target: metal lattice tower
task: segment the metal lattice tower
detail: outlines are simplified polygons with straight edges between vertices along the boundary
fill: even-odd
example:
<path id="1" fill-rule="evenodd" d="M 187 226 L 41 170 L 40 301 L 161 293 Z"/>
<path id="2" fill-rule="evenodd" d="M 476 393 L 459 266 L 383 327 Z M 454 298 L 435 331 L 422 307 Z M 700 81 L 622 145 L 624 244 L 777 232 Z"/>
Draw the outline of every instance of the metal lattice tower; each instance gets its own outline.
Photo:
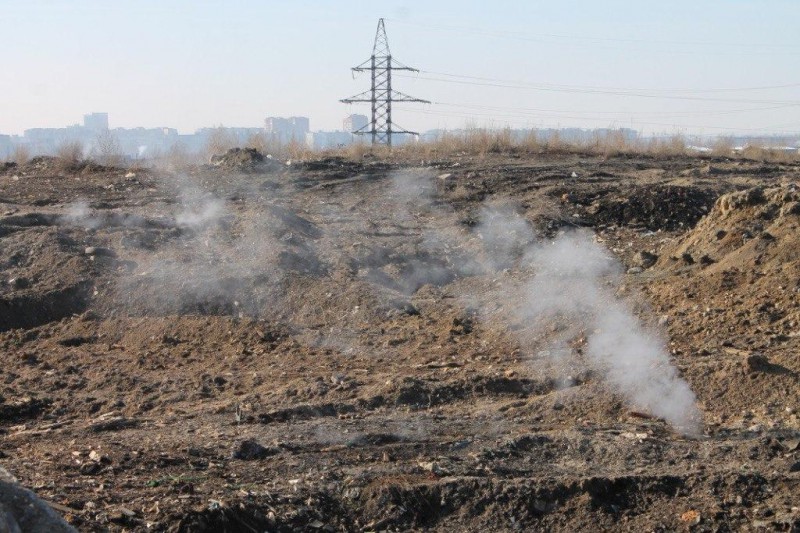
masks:
<path id="1" fill-rule="evenodd" d="M 351 133 L 359 135 L 371 135 L 373 144 L 383 144 L 391 146 L 393 134 L 400 133 L 418 135 L 418 133 L 405 130 L 396 126 L 392 120 L 392 103 L 397 102 L 408 102 L 431 103 L 428 101 L 412 97 L 392 89 L 392 70 L 401 70 L 418 72 L 418 70 L 404 65 L 392 58 L 386 33 L 383 18 L 378 23 L 372 55 L 368 60 L 356 67 L 352 68 L 353 72 L 371 71 L 371 89 L 352 97 L 340 100 L 344 103 L 366 102 L 371 103 L 371 122 L 365 126 Z"/>

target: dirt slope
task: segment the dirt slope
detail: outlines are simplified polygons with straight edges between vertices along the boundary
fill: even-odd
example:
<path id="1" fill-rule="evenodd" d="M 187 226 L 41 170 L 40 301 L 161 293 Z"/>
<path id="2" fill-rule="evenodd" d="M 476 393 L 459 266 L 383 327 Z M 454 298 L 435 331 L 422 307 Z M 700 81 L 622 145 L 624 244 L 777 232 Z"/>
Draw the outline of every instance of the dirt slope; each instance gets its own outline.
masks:
<path id="1" fill-rule="evenodd" d="M 495 156 L 422 162 L 325 159 L 238 173 L 208 166 L 184 175 L 111 169 L 55 170 L 46 162 L 0 175 L 0 385 L 0 462 L 23 483 L 47 500 L 81 531 L 365 531 L 786 530 L 800 528 L 800 421 L 798 281 L 798 165 L 683 159 Z M 526 230 L 545 243 L 575 229 L 587 230 L 627 268 L 613 294 L 633 307 L 642 323 L 662 332 L 673 363 L 696 395 L 704 421 L 702 435 L 689 439 L 661 420 L 640 412 L 594 368 L 578 367 L 568 375 L 546 355 L 562 326 L 528 335 L 524 321 L 497 321 L 506 309 L 497 288 L 505 280 L 526 283 L 518 267 Z M 486 206 L 508 206 L 525 224 L 502 224 L 498 234 L 516 236 L 487 247 Z M 568 345 L 579 361 L 587 344 L 579 331 Z M 479 297 L 494 294 L 488 314 Z"/>

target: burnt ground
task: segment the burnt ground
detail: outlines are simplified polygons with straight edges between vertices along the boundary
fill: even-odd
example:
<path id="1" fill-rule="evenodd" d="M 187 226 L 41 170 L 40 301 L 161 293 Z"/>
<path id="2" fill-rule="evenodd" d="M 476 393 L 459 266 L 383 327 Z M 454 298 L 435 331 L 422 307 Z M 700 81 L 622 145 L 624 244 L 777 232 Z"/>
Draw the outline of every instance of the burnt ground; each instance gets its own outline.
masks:
<path id="1" fill-rule="evenodd" d="M 83 531 L 290 531 L 685 530 L 798 530 L 800 526 L 800 318 L 799 165 L 678 158 L 489 155 L 432 161 L 318 160 L 246 172 L 206 166 L 183 174 L 90 167 L 61 170 L 44 160 L 0 174 L 0 463 Z M 660 330 L 678 371 L 695 393 L 703 419 L 701 434 L 685 436 L 608 386 L 601 373 L 581 365 L 565 370 L 548 359 L 549 330 L 526 335 L 527 324 L 503 321 L 479 308 L 505 305 L 490 289 L 505 277 L 516 279 L 515 250 L 488 249 L 476 235 L 486 205 L 515 210 L 544 241 L 577 229 L 591 232 L 625 267 L 617 294 L 634 308 L 642 322 Z"/>

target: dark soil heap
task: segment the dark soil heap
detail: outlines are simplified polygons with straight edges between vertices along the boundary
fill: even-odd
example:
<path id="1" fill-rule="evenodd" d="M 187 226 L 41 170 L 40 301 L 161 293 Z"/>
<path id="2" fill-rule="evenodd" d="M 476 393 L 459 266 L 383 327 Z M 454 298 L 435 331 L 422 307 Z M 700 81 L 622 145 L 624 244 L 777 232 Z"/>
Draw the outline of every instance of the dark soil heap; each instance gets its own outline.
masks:
<path id="1" fill-rule="evenodd" d="M 279 169 L 283 167 L 282 164 L 264 155 L 255 148 L 231 148 L 226 153 L 219 155 L 213 155 L 211 158 L 211 165 L 227 170 L 246 172 L 264 171 L 271 169 Z"/>

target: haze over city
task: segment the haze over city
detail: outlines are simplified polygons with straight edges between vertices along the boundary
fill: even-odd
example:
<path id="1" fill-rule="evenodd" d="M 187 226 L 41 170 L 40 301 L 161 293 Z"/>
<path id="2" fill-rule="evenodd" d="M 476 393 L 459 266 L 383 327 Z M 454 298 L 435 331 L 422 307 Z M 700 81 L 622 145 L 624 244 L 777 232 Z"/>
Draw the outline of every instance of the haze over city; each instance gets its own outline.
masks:
<path id="1" fill-rule="evenodd" d="M 0 82 L 4 105 L 0 114 L 0 134 L 20 134 L 28 128 L 61 127 L 78 122 L 83 114 L 95 111 L 109 112 L 111 127 L 171 127 L 185 134 L 209 126 L 263 127 L 265 116 L 309 116 L 313 130 L 341 129 L 344 116 L 369 113 L 368 105 L 344 105 L 338 100 L 369 89 L 368 74 L 353 76 L 349 69 L 369 58 L 378 17 L 385 17 L 393 57 L 422 72 L 395 74 L 395 88 L 434 103 L 397 105 L 395 122 L 414 131 L 475 126 L 527 128 L 570 127 L 590 128 L 623 127 L 651 133 L 791 135 L 800 131 L 800 84 L 796 68 L 800 47 L 796 24 L 800 17 L 800 3 L 793 1 L 726 1 L 650 3 L 576 1 L 568 3 L 498 2 L 488 11 L 483 2 L 293 2 L 118 2 L 37 0 L 26 2 L 1 1 L 7 50 Z"/>

